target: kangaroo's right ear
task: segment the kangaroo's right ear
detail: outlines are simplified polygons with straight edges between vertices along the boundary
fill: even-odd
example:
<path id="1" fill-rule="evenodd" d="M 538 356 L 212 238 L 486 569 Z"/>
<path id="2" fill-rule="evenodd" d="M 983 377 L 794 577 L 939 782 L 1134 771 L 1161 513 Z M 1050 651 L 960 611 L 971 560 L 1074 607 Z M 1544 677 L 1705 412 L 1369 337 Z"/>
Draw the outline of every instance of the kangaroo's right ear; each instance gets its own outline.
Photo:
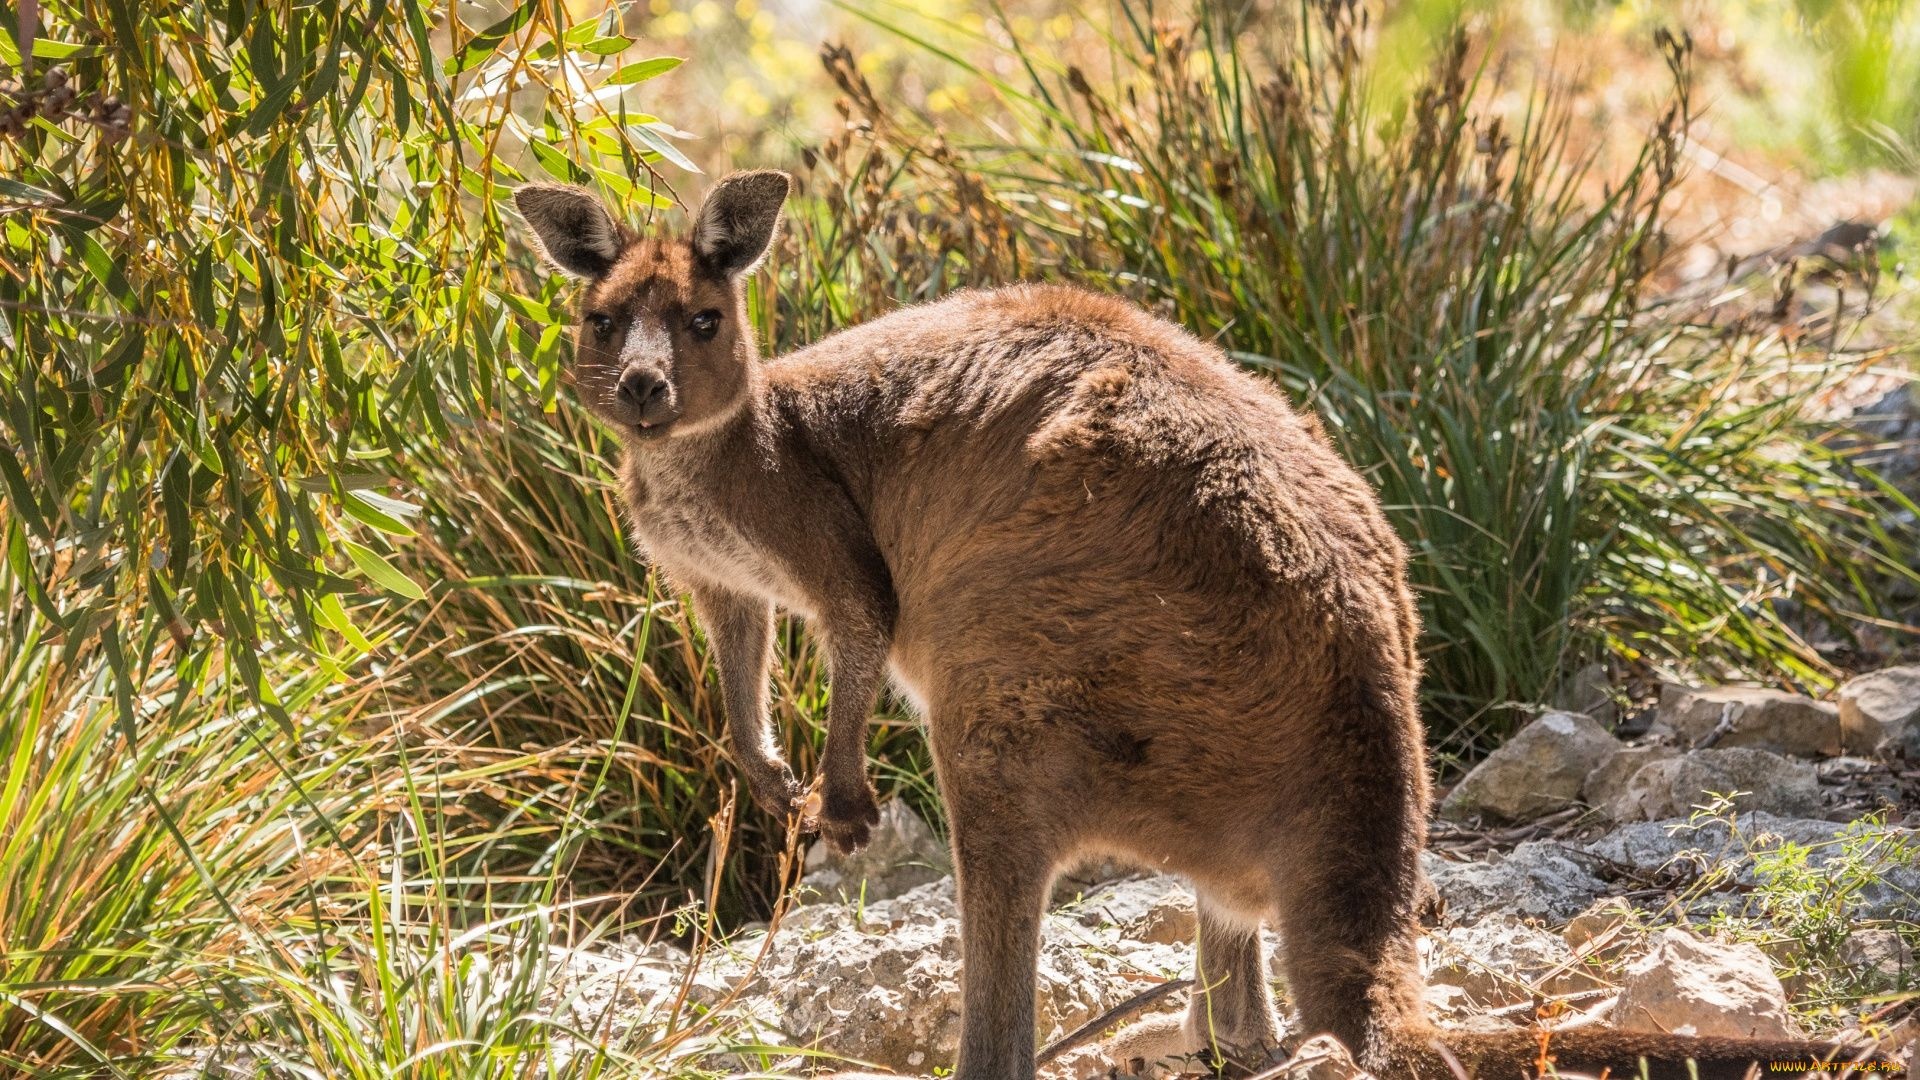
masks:
<path id="1" fill-rule="evenodd" d="M 589 279 L 603 277 L 615 263 L 621 248 L 620 230 L 600 200 L 586 188 L 565 184 L 535 183 L 522 186 L 514 192 L 515 205 L 532 230 L 536 245 L 549 263 L 571 276 Z"/>

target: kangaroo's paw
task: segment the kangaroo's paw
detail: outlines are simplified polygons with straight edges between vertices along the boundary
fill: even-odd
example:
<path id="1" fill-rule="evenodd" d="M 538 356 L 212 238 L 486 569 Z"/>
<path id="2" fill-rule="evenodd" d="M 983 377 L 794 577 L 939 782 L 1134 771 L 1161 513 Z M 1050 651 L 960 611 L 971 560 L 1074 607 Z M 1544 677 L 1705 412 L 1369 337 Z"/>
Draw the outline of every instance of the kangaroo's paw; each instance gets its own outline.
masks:
<path id="1" fill-rule="evenodd" d="M 758 807 L 776 819 L 785 819 L 807 793 L 785 762 L 776 759 L 753 768 L 742 767 L 747 777 L 748 794 Z"/>
<path id="2" fill-rule="evenodd" d="M 1255 1038 L 1260 1045 L 1226 1046 L 1198 1031 L 1192 1015 L 1174 1014 L 1149 1017 L 1129 1025 L 1102 1042 L 1070 1052 L 1042 1071 L 1049 1080 L 1099 1080 L 1118 1077 L 1164 1078 L 1183 1076 L 1247 1077 L 1261 1072 L 1288 1058 L 1287 1050 Z"/>
<path id="3" fill-rule="evenodd" d="M 834 851 L 842 855 L 850 855 L 865 847 L 870 839 L 871 828 L 879 822 L 880 815 L 873 788 L 863 779 L 857 787 L 836 788 L 832 783 L 827 784 L 817 819 L 817 827 Z"/>
<path id="4" fill-rule="evenodd" d="M 1115 1077 L 1163 1077 L 1206 1070 L 1200 1063 L 1203 1056 L 1203 1041 L 1189 1034 L 1181 1013 L 1146 1018 L 1123 1027 L 1110 1038 L 1068 1052 L 1042 1069 L 1042 1076 L 1050 1080 L 1104 1080 Z"/>

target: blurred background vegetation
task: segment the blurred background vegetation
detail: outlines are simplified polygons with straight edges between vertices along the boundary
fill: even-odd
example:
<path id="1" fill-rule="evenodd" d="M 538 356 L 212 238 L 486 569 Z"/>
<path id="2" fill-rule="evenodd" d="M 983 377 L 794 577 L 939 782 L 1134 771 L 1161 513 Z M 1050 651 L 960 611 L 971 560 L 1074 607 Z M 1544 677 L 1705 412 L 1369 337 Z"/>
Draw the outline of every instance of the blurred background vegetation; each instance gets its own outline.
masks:
<path id="1" fill-rule="evenodd" d="M 1427 632 L 1429 726 L 1445 767 L 1491 747 L 1533 704 L 1605 685 L 1628 703 L 1681 671 L 1825 689 L 1837 674 L 1912 649 L 1916 511 L 1896 413 L 1911 376 L 1920 6 L 1900 0 L 1099 4 L 772 0 L 502 0 L 456 5 L 60 0 L 0 12 L 0 541 L 0 1070 L 31 1075 L 188 1075 L 238 1046 L 264 1071 L 308 1075 L 661 1074 L 731 1037 L 722 1011 L 608 1043 L 544 989 L 554 950 L 617 935 L 693 937 L 767 914 L 793 874 L 794 838 L 737 800 L 700 628 L 628 552 L 608 479 L 612 442 L 565 403 L 565 289 L 534 266 L 503 199 L 529 177 L 595 184 L 642 228 L 676 228 L 712 174 L 779 164 L 801 179 L 788 230 L 754 297 L 764 339 L 778 349 L 960 286 L 1055 277 L 1129 295 L 1215 340 L 1312 408 L 1378 485 L 1414 555 Z M 797 763 L 810 767 L 827 688 L 821 658 L 789 627 L 774 701 Z M 891 702 L 872 730 L 882 786 L 935 811 L 922 739 Z"/>

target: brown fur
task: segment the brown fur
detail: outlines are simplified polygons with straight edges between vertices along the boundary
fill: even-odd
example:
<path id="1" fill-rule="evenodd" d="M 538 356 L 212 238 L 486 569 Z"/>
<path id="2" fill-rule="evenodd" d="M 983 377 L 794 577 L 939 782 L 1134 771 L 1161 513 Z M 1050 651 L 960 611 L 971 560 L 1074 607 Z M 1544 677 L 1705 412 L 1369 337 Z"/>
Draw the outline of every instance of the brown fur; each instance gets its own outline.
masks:
<path id="1" fill-rule="evenodd" d="M 772 363 L 758 363 L 738 280 L 770 240 L 785 177 L 759 172 L 727 179 L 704 207 L 692 242 L 623 238 L 612 266 L 585 274 L 575 378 L 585 402 L 629 440 L 621 475 L 636 537 L 656 566 L 690 592 L 717 648 L 735 753 L 761 806 L 784 815 L 801 790 L 769 737 L 765 690 L 774 604 L 803 615 L 825 638 L 833 677 L 821 828 L 842 849 L 861 845 L 876 814 L 864 762 L 864 727 L 888 672 L 924 715 L 950 819 L 963 926 L 964 1021 L 957 1077 L 1023 1080 L 1034 1072 L 1034 964 L 1047 888 L 1058 867 L 1093 853 L 1116 854 L 1189 879 L 1199 897 L 1201 985 L 1184 1022 L 1134 1029 L 1131 1045 L 1193 1051 L 1209 1040 L 1251 1061 L 1266 1058 L 1281 1040 L 1257 943 L 1262 920 L 1277 921 L 1302 1031 L 1334 1033 L 1383 1076 L 1449 1077 L 1430 1041 L 1415 953 L 1429 789 L 1417 703 L 1416 617 L 1401 547 L 1369 486 L 1269 384 L 1238 370 L 1219 350 L 1120 300 L 1052 286 L 964 292 L 847 330 Z M 1741 1076 L 1749 1061 L 1807 1055 L 1814 1048 L 1585 1032 L 1553 1040 L 1562 1065 L 1631 1071 L 1638 1057 L 1702 1059 L 1701 1076 Z M 1479 1077 L 1519 1077 L 1539 1051 L 1532 1032 L 1443 1038 Z M 667 379 L 674 420 L 649 429 L 611 390 L 631 360 Z M 546 186 L 524 208 L 550 254 L 570 241 L 543 233 L 590 217 Z M 702 309 L 725 315 L 710 342 L 685 330 Z M 624 330 L 603 337 L 590 316 L 611 315 Z M 634 334 L 672 346 L 629 350 Z"/>

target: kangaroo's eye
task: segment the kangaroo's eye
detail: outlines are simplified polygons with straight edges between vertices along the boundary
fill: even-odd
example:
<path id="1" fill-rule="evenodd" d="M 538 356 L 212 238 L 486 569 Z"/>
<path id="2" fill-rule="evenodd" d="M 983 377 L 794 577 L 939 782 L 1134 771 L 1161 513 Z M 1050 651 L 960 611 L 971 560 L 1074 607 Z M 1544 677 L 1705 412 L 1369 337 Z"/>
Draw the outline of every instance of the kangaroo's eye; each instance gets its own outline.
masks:
<path id="1" fill-rule="evenodd" d="M 715 309 L 708 309 L 697 314 L 689 321 L 689 328 L 694 335 L 702 340 L 711 340 L 717 332 L 721 318 L 721 313 Z"/>
<path id="2" fill-rule="evenodd" d="M 602 341 L 606 341 L 611 337 L 615 327 L 615 320 L 610 316 L 603 313 L 593 313 L 588 315 L 586 321 L 597 338 Z"/>

